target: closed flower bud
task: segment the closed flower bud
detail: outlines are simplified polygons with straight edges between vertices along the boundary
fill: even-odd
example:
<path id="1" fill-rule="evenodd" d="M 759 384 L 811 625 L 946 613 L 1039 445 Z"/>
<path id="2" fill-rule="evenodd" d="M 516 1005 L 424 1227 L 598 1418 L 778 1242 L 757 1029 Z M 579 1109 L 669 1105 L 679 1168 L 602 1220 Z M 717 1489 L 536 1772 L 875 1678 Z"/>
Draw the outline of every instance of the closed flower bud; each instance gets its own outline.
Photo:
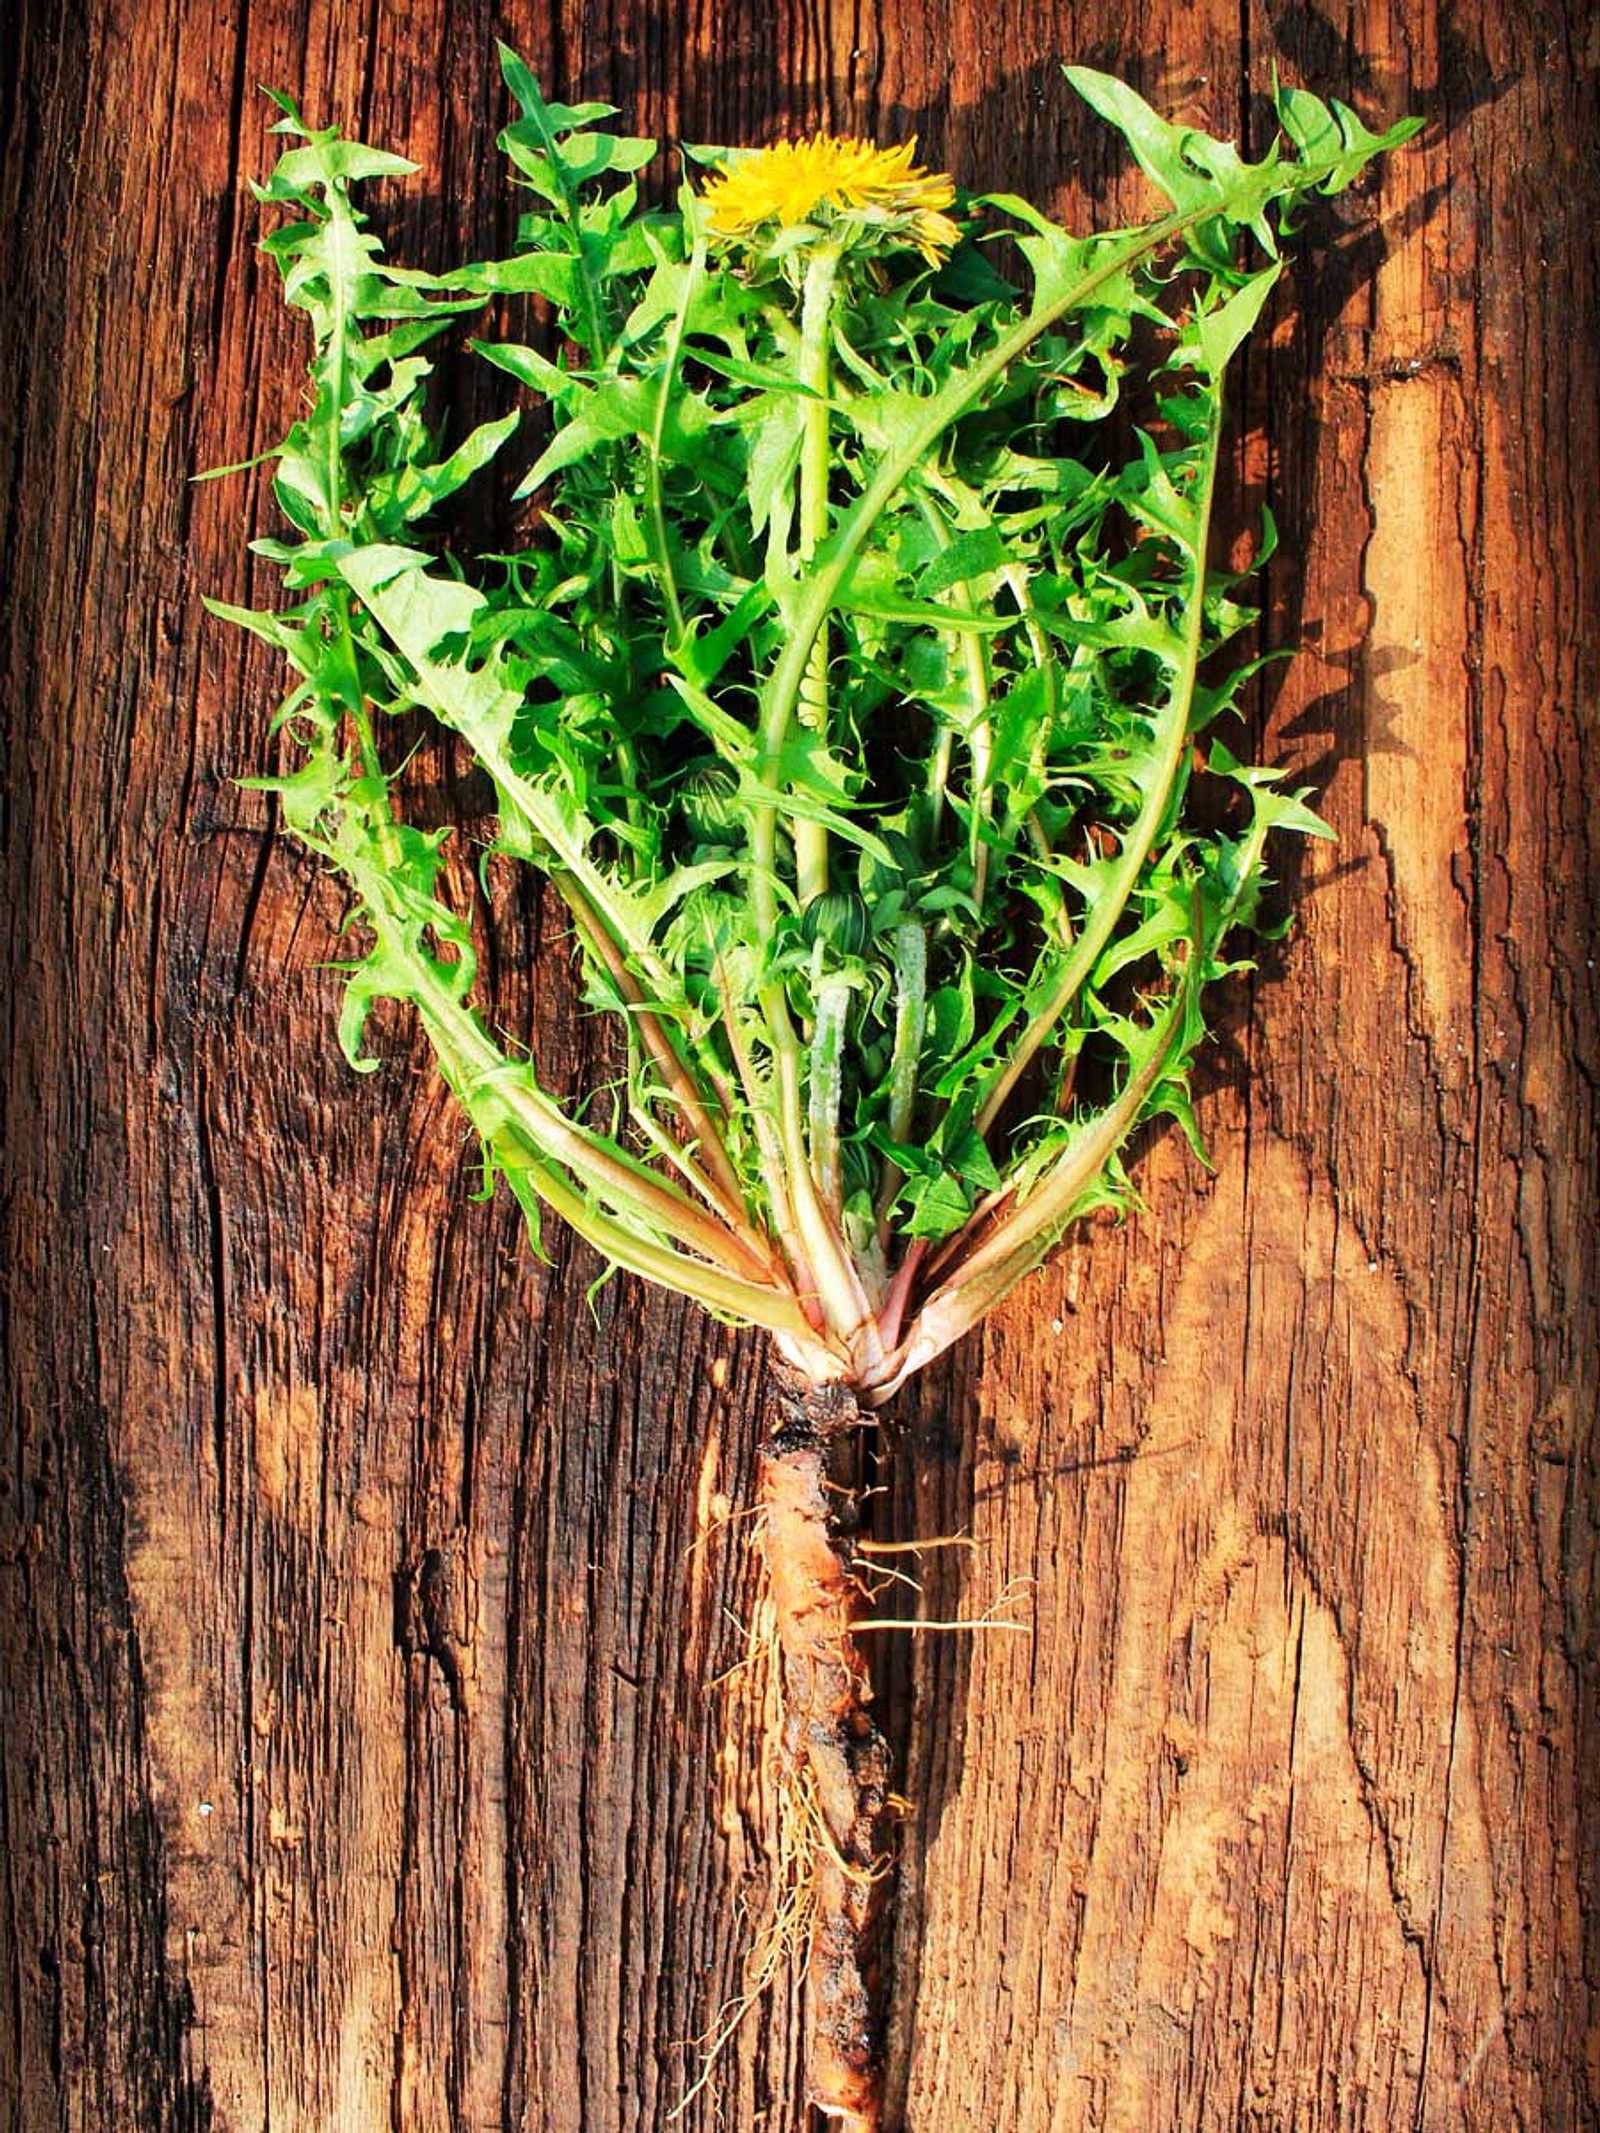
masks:
<path id="1" fill-rule="evenodd" d="M 858 958 L 866 954 L 872 942 L 871 916 L 863 899 L 853 892 L 829 891 L 813 899 L 802 912 L 802 927 L 807 944 L 822 942 L 840 957 Z"/>
<path id="2" fill-rule="evenodd" d="M 684 819 L 696 841 L 703 845 L 735 845 L 741 836 L 740 813 L 737 800 L 737 782 L 732 772 L 720 764 L 705 763 L 696 766 L 688 772 L 680 789 L 680 805 Z"/>

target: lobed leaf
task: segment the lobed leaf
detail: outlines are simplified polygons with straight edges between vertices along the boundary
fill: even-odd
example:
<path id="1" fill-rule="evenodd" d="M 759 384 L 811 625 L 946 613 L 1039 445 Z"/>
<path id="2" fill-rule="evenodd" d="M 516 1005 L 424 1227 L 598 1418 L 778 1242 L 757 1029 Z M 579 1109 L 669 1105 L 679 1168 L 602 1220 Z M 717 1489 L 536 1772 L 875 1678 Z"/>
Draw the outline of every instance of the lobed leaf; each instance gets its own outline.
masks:
<path id="1" fill-rule="evenodd" d="M 1129 1206 L 1128 1136 L 1159 1115 L 1200 1143 L 1190 1084 L 1206 988 L 1240 967 L 1237 936 L 1262 929 L 1268 848 L 1279 833 L 1325 835 L 1304 794 L 1209 738 L 1270 655 L 1251 651 L 1252 611 L 1207 558 L 1228 372 L 1281 280 L 1280 240 L 1306 192 L 1341 190 L 1412 125 L 1374 133 L 1343 106 L 1279 88 L 1280 138 L 1255 162 L 1087 68 L 1067 72 L 1166 198 L 1153 221 L 1104 236 L 1069 231 L 1014 194 L 963 203 L 969 237 L 936 274 L 918 257 L 829 266 L 826 314 L 806 308 L 826 211 L 781 232 L 760 259 L 714 250 L 693 189 L 665 211 L 640 200 L 655 143 L 613 131 L 609 105 L 550 102 L 517 55 L 501 48 L 514 114 L 500 141 L 526 201 L 516 254 L 431 276 L 388 262 L 350 190 L 411 166 L 282 112 L 289 145 L 262 196 L 287 214 L 265 245 L 312 334 L 311 397 L 273 461 L 287 537 L 257 544 L 300 602 L 282 614 L 213 610 L 275 647 L 296 675 L 277 722 L 290 767 L 268 780 L 288 827 L 351 885 L 364 952 L 346 964 L 341 1040 L 356 1065 L 374 1001 L 407 1002 L 462 1104 L 535 1231 L 542 1202 L 620 1265 L 781 1334 L 792 1354 L 880 1394 L 977 1319 L 1089 1208 Z M 590 1009 L 617 1022 L 624 1059 L 604 1128 L 492 1042 L 470 1003 L 477 972 L 471 929 L 443 895 L 444 837 L 408 825 L 406 762 L 419 718 L 451 735 L 494 792 L 493 865 L 536 868 L 566 905 Z M 528 402 L 528 520 L 491 556 L 454 555 L 437 515 L 523 432 L 522 408 L 443 438 L 429 409 L 433 355 L 456 319 L 492 298 L 544 307 L 472 349 Z"/>

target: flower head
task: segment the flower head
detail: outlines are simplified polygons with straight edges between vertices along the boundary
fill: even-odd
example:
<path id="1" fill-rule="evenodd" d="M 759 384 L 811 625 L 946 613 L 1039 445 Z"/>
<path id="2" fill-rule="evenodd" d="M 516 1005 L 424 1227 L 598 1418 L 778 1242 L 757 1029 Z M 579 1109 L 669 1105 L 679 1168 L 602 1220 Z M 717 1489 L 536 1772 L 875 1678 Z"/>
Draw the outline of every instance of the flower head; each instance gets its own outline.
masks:
<path id="1" fill-rule="evenodd" d="M 955 189 L 949 177 L 914 167 L 915 139 L 886 150 L 866 141 L 822 134 L 741 155 L 713 176 L 703 191 L 713 239 L 772 252 L 814 233 L 849 250 L 916 249 L 934 265 L 959 239 L 959 227 L 942 211 L 954 202 Z"/>

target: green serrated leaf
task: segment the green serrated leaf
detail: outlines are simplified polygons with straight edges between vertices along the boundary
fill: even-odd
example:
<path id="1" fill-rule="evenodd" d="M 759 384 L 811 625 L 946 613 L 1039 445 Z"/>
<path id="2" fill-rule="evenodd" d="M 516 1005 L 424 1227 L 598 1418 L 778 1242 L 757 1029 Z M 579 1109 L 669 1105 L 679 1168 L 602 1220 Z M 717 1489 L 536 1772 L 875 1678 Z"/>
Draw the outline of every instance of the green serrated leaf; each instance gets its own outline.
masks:
<path id="1" fill-rule="evenodd" d="M 1198 313 L 1195 328 L 1203 365 L 1209 377 L 1219 385 L 1233 355 L 1253 331 L 1268 298 L 1281 273 L 1281 262 L 1275 261 L 1251 277 L 1216 309 Z"/>
<path id="2" fill-rule="evenodd" d="M 1344 106 L 1279 89 L 1281 136 L 1257 162 L 1090 69 L 1068 73 L 1171 204 L 1141 227 L 1075 235 L 1016 194 L 962 200 L 963 242 L 935 272 L 882 214 L 824 201 L 759 242 L 723 247 L 696 185 L 666 208 L 639 198 L 653 142 L 615 130 L 611 106 L 549 101 L 523 61 L 501 48 L 514 114 L 501 139 L 522 204 L 517 255 L 432 275 L 389 260 L 360 208 L 359 187 L 407 175 L 405 160 L 308 127 L 280 98 L 285 152 L 261 196 L 278 214 L 265 246 L 310 334 L 309 390 L 271 468 L 282 526 L 255 549 L 289 589 L 286 612 L 213 608 L 284 658 L 291 681 L 274 723 L 284 774 L 263 781 L 289 830 L 345 880 L 363 953 L 347 963 L 340 1039 L 358 1067 L 374 1002 L 407 1002 L 483 1148 L 485 1188 L 503 1176 L 531 1224 L 548 1204 L 614 1266 L 674 1285 L 715 1312 L 778 1331 L 805 1367 L 881 1394 L 990 1307 L 1086 1209 L 1132 1205 L 1125 1150 L 1139 1121 L 1169 1117 L 1200 1147 L 1190 1085 L 1205 987 L 1244 967 L 1248 939 L 1282 923 L 1265 890 L 1278 834 L 1327 835 L 1306 794 L 1212 740 L 1198 781 L 1195 743 L 1259 671 L 1249 599 L 1210 555 L 1227 374 L 1282 275 L 1277 245 L 1310 190 L 1339 191 L 1413 126 L 1374 132 Z M 538 869 L 568 911 L 588 1009 L 619 1024 L 616 1080 L 563 1109 L 471 1006 L 478 973 L 471 930 L 442 897 L 443 832 L 407 820 L 453 787 L 458 761 L 491 793 L 499 824 L 472 832 L 483 869 Z M 519 434 L 519 410 L 441 443 L 430 363 L 451 320 L 490 298 L 538 300 L 475 352 L 533 404 L 526 527 L 475 557 L 447 518 L 451 499 Z M 400 773 L 443 730 L 453 774 Z"/>
<path id="3" fill-rule="evenodd" d="M 1063 71 L 1077 93 L 1124 138 L 1142 170 L 1180 212 L 1206 206 L 1216 198 L 1216 187 L 1191 163 L 1187 151 L 1193 132 L 1162 119 L 1133 88 L 1112 76 L 1081 66 L 1067 66 Z"/>

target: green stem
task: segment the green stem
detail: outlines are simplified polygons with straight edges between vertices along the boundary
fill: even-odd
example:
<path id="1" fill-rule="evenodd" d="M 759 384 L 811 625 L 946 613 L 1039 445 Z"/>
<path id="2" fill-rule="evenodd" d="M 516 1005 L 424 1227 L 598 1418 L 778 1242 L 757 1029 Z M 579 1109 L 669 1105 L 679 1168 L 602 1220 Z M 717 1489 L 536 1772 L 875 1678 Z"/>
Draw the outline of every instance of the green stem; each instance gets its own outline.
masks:
<path id="1" fill-rule="evenodd" d="M 874 1313 L 854 1261 L 822 1199 L 812 1167 L 802 1111 L 800 1084 L 800 1048 L 780 985 L 764 988 L 760 1004 L 773 1036 L 778 1096 L 777 1132 L 791 1188 L 794 1221 L 816 1281 L 816 1298 L 830 1330 L 850 1348 L 869 1335 Z"/>
<path id="2" fill-rule="evenodd" d="M 798 380 L 809 396 L 803 404 L 799 481 L 798 556 L 803 572 L 828 534 L 830 461 L 831 317 L 840 260 L 839 252 L 826 246 L 814 254 L 807 269 L 802 302 Z M 828 633 L 825 621 L 815 634 L 798 697 L 798 720 L 826 743 L 829 731 Z M 797 818 L 794 825 L 798 897 L 802 906 L 828 891 L 828 832 L 822 823 Z"/>
<path id="3" fill-rule="evenodd" d="M 329 310 L 334 321 L 326 346 L 326 363 L 322 389 L 328 404 L 317 411 L 322 419 L 326 457 L 326 531 L 333 540 L 344 535 L 343 501 L 345 490 L 342 420 L 347 394 L 348 339 L 352 331 L 352 296 L 346 262 L 357 255 L 359 222 L 349 203 L 347 185 L 331 181 L 323 190 L 331 222 L 340 230 L 341 240 L 328 246 Z"/>
<path id="4" fill-rule="evenodd" d="M 397 821 L 390 796 L 388 780 L 377 745 L 370 707 L 361 692 L 354 637 L 350 619 L 350 593 L 342 583 L 326 587 L 325 612 L 331 614 L 334 632 L 340 643 L 349 694 L 343 706 L 355 737 L 357 755 L 370 796 L 367 803 L 376 842 L 386 865 L 392 872 L 400 872 L 402 861 Z"/>
<path id="5" fill-rule="evenodd" d="M 685 626 L 666 514 L 662 466 L 666 425 L 673 391 L 678 377 L 687 319 L 694 297 L 704 278 L 708 244 L 703 232 L 697 232 L 678 304 L 670 330 L 659 377 L 650 439 L 645 461 L 647 508 L 657 577 L 670 626 L 671 641 L 675 644 L 683 639 Z"/>
<path id="6" fill-rule="evenodd" d="M 950 727 L 941 725 L 937 734 L 926 780 L 926 791 L 929 803 L 927 823 L 927 848 L 930 856 L 936 851 L 946 802 L 954 748 L 954 736 Z"/>
<path id="7" fill-rule="evenodd" d="M 580 335 L 596 367 L 601 366 L 606 352 L 603 303 L 585 249 L 581 213 L 576 191 L 570 182 L 560 143 L 550 124 L 542 99 L 535 98 L 531 105 L 524 104 L 524 112 L 538 132 L 560 200 L 560 209 L 570 237 L 581 323 Z"/>
<path id="8" fill-rule="evenodd" d="M 809 1110 L 811 1165 L 822 1204 L 836 1222 L 841 1218 L 842 1196 L 839 1146 L 839 1122 L 842 1098 L 842 1053 L 852 989 L 848 981 L 837 977 L 826 980 L 816 990 L 814 1027 L 810 1051 Z"/>
<path id="9" fill-rule="evenodd" d="M 766 1189 L 771 1226 L 775 1230 L 796 1291 L 803 1298 L 815 1299 L 817 1283 L 794 1215 L 783 1148 L 774 1120 L 772 1105 L 741 1032 L 728 973 L 719 954 L 714 966 L 729 1048 L 744 1096 L 756 1142 L 762 1181 Z"/>
<path id="10" fill-rule="evenodd" d="M 914 1123 L 918 1076 L 927 1023 L 926 985 L 927 945 L 923 926 L 909 920 L 895 928 L 894 943 L 896 1010 L 890 1073 L 887 1129 L 890 1140 L 907 1145 Z M 887 1212 L 904 1173 L 887 1155 L 883 1160 L 875 1206 L 882 1247 L 888 1246 Z"/>
<path id="11" fill-rule="evenodd" d="M 990 777 L 992 765 L 991 684 L 988 656 L 982 637 L 974 630 L 953 631 L 966 676 L 968 713 L 963 733 L 971 763 L 971 787 L 969 795 L 968 856 L 973 876 L 972 901 L 981 921 L 990 853 L 982 831 L 991 809 Z M 917 506 L 942 553 L 952 545 L 944 518 L 929 496 L 918 495 Z M 955 611 L 972 617 L 978 611 L 966 586 L 954 586 L 948 603 Z M 948 734 L 940 734 L 941 756 L 939 798 L 942 803 L 949 770 Z"/>

